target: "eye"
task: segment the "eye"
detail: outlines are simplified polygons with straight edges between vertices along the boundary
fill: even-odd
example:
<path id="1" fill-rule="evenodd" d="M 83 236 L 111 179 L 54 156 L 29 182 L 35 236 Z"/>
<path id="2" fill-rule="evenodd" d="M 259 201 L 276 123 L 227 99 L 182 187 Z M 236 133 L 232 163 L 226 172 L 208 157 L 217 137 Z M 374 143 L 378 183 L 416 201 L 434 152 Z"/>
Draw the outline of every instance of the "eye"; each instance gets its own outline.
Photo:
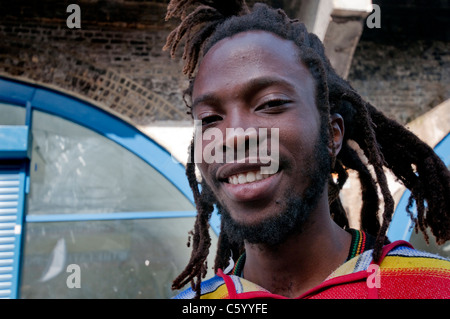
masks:
<path id="1" fill-rule="evenodd" d="M 222 120 L 222 117 L 218 115 L 208 115 L 201 118 L 202 124 L 202 126 L 208 125 L 216 122 Z"/>
<path id="2" fill-rule="evenodd" d="M 263 103 L 256 108 L 256 111 L 262 110 L 266 110 L 275 109 L 285 105 L 291 102 L 290 100 L 282 99 L 274 99 Z"/>

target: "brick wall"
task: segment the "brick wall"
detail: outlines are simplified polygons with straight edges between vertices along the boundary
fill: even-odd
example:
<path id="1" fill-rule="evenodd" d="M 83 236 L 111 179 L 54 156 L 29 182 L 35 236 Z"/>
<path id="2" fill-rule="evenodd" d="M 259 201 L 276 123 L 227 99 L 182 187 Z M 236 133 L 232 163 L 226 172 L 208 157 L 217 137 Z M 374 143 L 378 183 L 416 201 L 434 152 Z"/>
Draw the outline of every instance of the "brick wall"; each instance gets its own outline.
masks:
<path id="1" fill-rule="evenodd" d="M 160 1 L 140 3 L 132 2 L 132 7 L 126 3 L 118 4 L 123 13 L 120 19 L 107 21 L 118 15 L 118 7 L 103 5 L 94 1 L 81 1 L 82 24 L 81 29 L 68 29 L 65 18 L 70 14 L 65 12 L 66 6 L 50 7 L 51 1 L 43 1 L 43 7 L 36 6 L 35 12 L 30 1 L 24 1 L 31 4 L 8 8 L 9 14 L 3 15 L 0 21 L 0 72 L 8 75 L 25 77 L 43 83 L 53 85 L 88 98 L 129 118 L 137 124 L 145 125 L 157 120 L 180 120 L 188 118 L 181 95 L 182 90 L 186 85 L 186 80 L 181 74 L 181 61 L 170 59 L 168 53 L 161 50 L 170 28 L 164 23 L 165 3 Z M 142 13 L 136 14 L 136 8 L 140 8 Z M 136 19 L 131 18 L 133 11 Z M 93 21 L 97 15 L 98 21 Z M 54 16 L 50 18 L 52 11 Z"/>
<path id="2" fill-rule="evenodd" d="M 168 53 L 161 50 L 170 28 L 163 20 L 167 1 L 130 1 L 122 0 L 100 1 L 89 0 L 77 1 L 81 8 L 82 29 L 70 29 L 65 25 L 68 14 L 64 11 L 70 1 L 43 0 L 38 2 L 22 0 L 0 4 L 1 15 L 0 20 L 0 73 L 16 76 L 22 76 L 37 81 L 54 85 L 89 98 L 131 119 L 137 124 L 146 125 L 156 120 L 177 120 L 188 119 L 182 97 L 182 91 L 186 86 L 186 79 L 181 73 L 182 61 L 170 59 Z M 379 39 L 397 30 L 399 26 L 388 28 L 398 15 L 396 11 L 390 19 L 384 2 L 382 8 L 382 36 L 373 33 L 381 31 L 372 30 L 371 37 L 362 38 L 356 49 L 348 80 L 364 97 L 387 114 L 403 123 L 407 123 L 449 97 L 449 80 L 450 46 L 446 38 L 432 39 L 417 39 L 411 38 L 394 39 L 389 42 Z"/>
<path id="3" fill-rule="evenodd" d="M 450 98 L 450 43 L 442 41 L 410 40 L 405 40 L 398 42 L 386 43 L 375 41 L 360 41 L 356 49 L 348 79 L 355 89 L 370 102 L 380 109 L 388 116 L 396 119 L 402 123 L 406 124 L 435 106 Z"/>
<path id="4" fill-rule="evenodd" d="M 371 0 L 380 6 L 381 28 L 365 28 L 355 52 L 348 79 L 355 88 L 368 100 L 381 109 L 389 116 L 396 119 L 405 124 L 446 100 L 450 98 L 450 34 L 448 26 L 450 11 L 450 2 L 445 0 L 424 1 L 420 0 Z"/>

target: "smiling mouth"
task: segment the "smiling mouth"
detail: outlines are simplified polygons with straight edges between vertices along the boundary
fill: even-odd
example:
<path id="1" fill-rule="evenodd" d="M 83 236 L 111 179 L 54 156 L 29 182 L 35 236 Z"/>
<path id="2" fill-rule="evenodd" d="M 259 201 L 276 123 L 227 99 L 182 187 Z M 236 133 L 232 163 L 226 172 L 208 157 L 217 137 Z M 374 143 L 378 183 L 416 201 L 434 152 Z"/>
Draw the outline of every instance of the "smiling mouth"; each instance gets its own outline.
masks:
<path id="1" fill-rule="evenodd" d="M 273 162 L 277 164 L 272 166 L 264 165 L 266 161 L 254 161 L 253 163 L 249 159 L 248 163 L 226 163 L 218 168 L 215 173 L 217 181 L 221 183 L 220 190 L 223 191 L 225 196 L 233 202 L 238 203 L 252 202 L 261 200 L 265 202 L 274 196 L 282 180 L 283 172 L 283 167 L 280 166 L 278 161 Z M 274 167 L 273 172 L 270 170 Z"/>
<path id="2" fill-rule="evenodd" d="M 241 173 L 229 176 L 227 180 L 228 183 L 233 185 L 244 184 L 252 183 L 256 181 L 264 180 L 265 179 L 277 173 L 269 174 L 263 174 L 259 171 L 251 171 L 246 173 Z"/>

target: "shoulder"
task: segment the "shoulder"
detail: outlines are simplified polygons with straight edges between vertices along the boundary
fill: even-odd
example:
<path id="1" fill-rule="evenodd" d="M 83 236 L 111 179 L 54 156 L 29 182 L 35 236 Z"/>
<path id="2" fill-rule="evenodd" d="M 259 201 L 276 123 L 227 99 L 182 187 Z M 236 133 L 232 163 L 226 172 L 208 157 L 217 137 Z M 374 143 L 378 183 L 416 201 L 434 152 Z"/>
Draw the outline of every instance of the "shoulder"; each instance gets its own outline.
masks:
<path id="1" fill-rule="evenodd" d="M 404 277 L 417 275 L 428 277 L 445 278 L 450 280 L 450 259 L 445 257 L 414 249 L 407 242 L 394 242 L 384 247 L 384 252 L 381 263 L 379 264 L 380 274 L 383 277 Z M 370 249 L 348 261 L 336 270 L 329 278 L 355 273 L 373 271 L 371 267 L 374 263 L 373 258 L 373 250 Z"/>
<path id="2" fill-rule="evenodd" d="M 394 268 L 398 269 L 405 268 L 414 268 L 420 270 L 424 270 L 428 268 L 434 268 L 441 269 L 444 271 L 450 271 L 450 259 L 439 255 L 414 249 L 410 244 L 402 241 L 398 241 L 385 246 L 381 264 L 380 265 L 380 269 L 385 269 Z M 367 269 L 373 262 L 373 250 L 371 249 L 356 257 L 353 261 L 354 267 L 353 271 L 355 272 Z"/>
<path id="3" fill-rule="evenodd" d="M 385 257 L 380 265 L 381 285 L 381 296 L 385 298 L 423 298 L 427 299 L 442 298 L 450 298 L 450 260 L 444 257 L 426 252 L 417 250 L 406 246 L 398 246 L 391 250 Z"/>
<path id="4" fill-rule="evenodd" d="M 417 250 L 407 246 L 398 246 L 391 250 L 386 256 L 380 266 L 383 269 L 395 271 L 402 271 L 410 273 L 422 273 L 425 275 L 441 274 L 450 278 L 450 259 L 434 254 Z"/>
<path id="5" fill-rule="evenodd" d="M 367 290 L 369 286 L 372 282 L 380 284 L 378 288 L 379 298 L 397 299 L 400 298 L 422 298 L 426 299 L 437 298 L 450 298 L 450 260 L 442 256 L 414 249 L 407 242 L 395 242 L 384 246 L 382 261 L 378 265 L 373 263 L 373 250 L 368 250 L 348 261 L 335 271 L 329 278 L 331 280 L 340 280 L 334 277 L 348 278 L 347 284 L 351 285 L 356 283 L 352 279 L 357 277 L 366 282 L 362 284 L 363 292 L 361 296 L 366 296 Z M 379 268 L 372 268 L 375 264 Z"/>
<path id="6" fill-rule="evenodd" d="M 450 259 L 439 255 L 414 249 L 411 245 L 400 242 L 395 242 L 386 246 L 385 247 L 385 253 L 383 254 L 382 261 L 380 264 L 380 269 L 385 270 L 393 269 L 397 270 L 404 269 L 409 269 L 410 272 L 414 271 L 418 272 L 432 270 L 439 271 L 450 275 Z M 353 260 L 354 266 L 353 272 L 364 270 L 367 270 L 370 265 L 373 264 L 373 258 L 372 256 L 373 250 L 368 250 Z"/>
<path id="7" fill-rule="evenodd" d="M 201 286 L 201 299 L 222 299 L 226 298 L 227 291 L 224 280 L 220 276 L 216 275 L 215 276 L 205 281 L 202 281 Z M 195 299 L 195 293 L 191 287 L 190 287 L 173 297 L 173 299 Z"/>

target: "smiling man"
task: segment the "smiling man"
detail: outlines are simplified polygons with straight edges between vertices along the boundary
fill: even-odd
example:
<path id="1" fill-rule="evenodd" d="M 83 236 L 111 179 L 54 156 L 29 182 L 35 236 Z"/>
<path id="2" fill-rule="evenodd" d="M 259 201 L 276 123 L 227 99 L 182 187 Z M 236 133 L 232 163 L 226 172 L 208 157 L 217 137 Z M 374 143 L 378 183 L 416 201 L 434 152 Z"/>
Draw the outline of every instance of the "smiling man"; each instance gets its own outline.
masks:
<path id="1" fill-rule="evenodd" d="M 449 171 L 432 150 L 399 124 L 387 118 L 359 96 L 347 83 L 337 76 L 325 56 L 322 45 L 316 36 L 307 32 L 303 24 L 289 18 L 281 11 L 259 4 L 249 10 L 244 1 L 170 1 L 167 18 L 182 17 L 182 22 L 169 36 L 166 48 L 171 47 L 173 55 L 182 38 L 186 37 L 184 57 L 187 61 L 184 71 L 190 76 L 191 84 L 186 93 L 191 101 L 189 108 L 194 120 L 202 123 L 191 145 L 191 160 L 187 167 L 187 175 L 194 194 L 198 214 L 193 233 L 193 252 L 187 267 L 174 282 L 173 288 L 178 290 L 190 281 L 192 287 L 179 294 L 178 298 L 423 298 L 450 297 L 450 262 L 441 257 L 416 251 L 406 242 L 389 242 L 386 233 L 395 206 L 382 168 L 387 167 L 410 189 L 418 207 L 417 227 L 423 231 L 429 226 L 440 244 L 450 239 L 449 199 L 450 181 Z M 361 230 L 349 229 L 346 216 L 339 199 L 339 192 L 345 182 L 348 168 L 358 171 L 362 187 Z M 221 215 L 221 231 L 215 265 L 217 276 L 203 283 L 210 242 L 207 224 L 215 205 Z M 269 173 L 262 173 L 269 164 L 261 158 L 252 158 L 251 145 L 262 147 L 258 135 L 262 128 L 276 136 L 267 147 L 277 169 Z M 220 150 L 224 160 L 202 160 L 196 163 L 201 175 L 201 192 L 195 174 L 194 154 L 205 149 Z M 219 140 L 203 139 L 212 129 L 221 132 Z M 369 165 L 359 156 L 354 143 L 364 152 Z M 235 157 L 239 149 L 244 149 L 244 159 Z M 382 223 L 377 219 L 382 206 Z M 203 143 L 194 143 L 200 135 Z M 255 132 L 251 134 L 240 134 L 235 132 Z M 383 195 L 378 198 L 378 187 Z M 232 127 L 234 134 L 227 134 Z"/>

